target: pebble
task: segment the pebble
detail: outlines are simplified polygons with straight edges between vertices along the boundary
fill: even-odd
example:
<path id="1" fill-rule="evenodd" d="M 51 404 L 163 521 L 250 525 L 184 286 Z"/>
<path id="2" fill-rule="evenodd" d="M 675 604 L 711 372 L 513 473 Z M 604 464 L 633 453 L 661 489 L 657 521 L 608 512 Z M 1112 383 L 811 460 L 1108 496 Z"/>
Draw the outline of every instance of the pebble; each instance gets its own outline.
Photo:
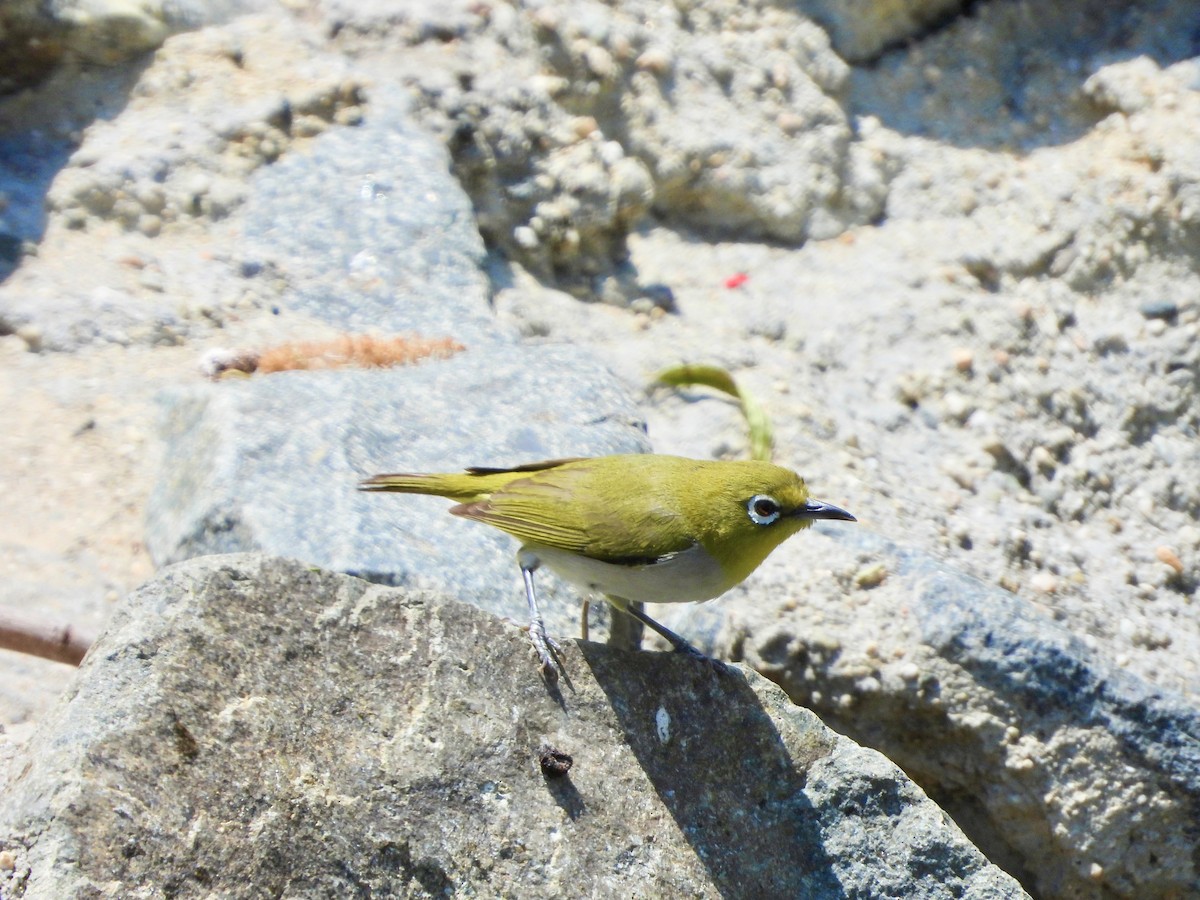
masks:
<path id="1" fill-rule="evenodd" d="M 1047 572 L 1038 572 L 1030 578 L 1030 585 L 1033 589 L 1043 593 L 1051 594 L 1056 592 L 1059 584 L 1058 579 L 1054 574 Z"/>
<path id="2" fill-rule="evenodd" d="M 635 63 L 638 69 L 657 75 L 663 75 L 671 69 L 671 58 L 668 52 L 660 48 L 650 48 L 643 52 L 637 59 Z"/>
<path id="3" fill-rule="evenodd" d="M 515 242 L 524 249 L 530 250 L 538 246 L 540 242 L 537 233 L 533 228 L 523 225 L 515 228 L 513 232 L 513 237 Z"/>
<path id="4" fill-rule="evenodd" d="M 1178 554 L 1171 548 L 1165 545 L 1159 545 L 1155 551 L 1155 557 L 1161 562 L 1173 569 L 1177 574 L 1181 574 L 1184 570 L 1184 566 Z"/>
<path id="5" fill-rule="evenodd" d="M 550 7 L 540 7 L 534 14 L 532 18 L 536 26 L 548 31 L 557 31 L 560 23 L 560 17 L 558 11 Z"/>
<path id="6" fill-rule="evenodd" d="M 1177 304 L 1172 301 L 1163 301 L 1148 301 L 1140 306 L 1140 312 L 1145 318 L 1153 320 L 1173 320 L 1178 314 L 1179 310 Z"/>
<path id="7" fill-rule="evenodd" d="M 780 342 L 787 336 L 787 322 L 781 318 L 775 317 L 759 317 L 751 320 L 746 326 L 745 331 L 747 335 L 762 337 L 771 342 Z"/>
<path id="8" fill-rule="evenodd" d="M 588 137 L 599 130 L 599 126 L 597 120 L 592 116 L 575 116 L 570 122 L 571 129 L 577 138 L 583 139 Z"/>
<path id="9" fill-rule="evenodd" d="M 662 283 L 653 283 L 642 286 L 643 295 L 651 300 L 656 307 L 664 311 L 671 312 L 677 311 L 677 304 L 675 295 L 669 285 Z"/>
<path id="10" fill-rule="evenodd" d="M 1031 454 L 1031 460 L 1040 471 L 1050 471 L 1055 468 L 1057 462 L 1053 454 L 1045 447 L 1040 445 L 1035 447 Z"/>
<path id="11" fill-rule="evenodd" d="M 23 341 L 30 352 L 38 352 L 42 349 L 43 335 L 41 330 L 38 326 L 31 324 L 25 324 L 20 326 L 16 330 L 16 335 Z"/>
<path id="12" fill-rule="evenodd" d="M 616 65 L 610 53 L 603 47 L 592 45 L 585 52 L 584 57 L 587 67 L 594 76 L 603 80 L 610 80 L 615 76 L 617 69 Z"/>
<path id="13" fill-rule="evenodd" d="M 1093 348 L 1101 356 L 1128 352 L 1129 344 L 1123 333 L 1116 332 L 1102 334 L 1096 337 L 1093 342 Z"/>
<path id="14" fill-rule="evenodd" d="M 776 123 L 780 130 L 789 135 L 794 135 L 799 133 L 804 130 L 808 123 L 805 117 L 790 111 L 786 111 L 781 113 L 777 116 Z"/>
<path id="15" fill-rule="evenodd" d="M 159 293 L 165 292 L 166 288 L 165 282 L 162 273 L 154 269 L 143 269 L 138 279 L 139 286 L 147 290 Z"/>
<path id="16" fill-rule="evenodd" d="M 141 233 L 147 237 L 156 237 L 161 233 L 163 225 L 163 219 L 158 215 L 146 213 L 138 217 L 137 222 L 137 228 Z"/>
<path id="17" fill-rule="evenodd" d="M 858 587 L 866 589 L 876 587 L 884 581 L 888 574 L 886 566 L 882 563 L 878 563 L 861 569 L 854 575 L 854 582 Z"/>
<path id="18" fill-rule="evenodd" d="M 974 404 L 964 395 L 954 390 L 945 395 L 943 402 L 943 409 L 948 417 L 958 422 L 964 422 L 975 409 Z"/>
<path id="19" fill-rule="evenodd" d="M 972 492 L 976 490 L 978 481 L 978 471 L 970 467 L 964 462 L 960 460 L 948 460 L 941 466 L 944 473 L 963 489 Z"/>

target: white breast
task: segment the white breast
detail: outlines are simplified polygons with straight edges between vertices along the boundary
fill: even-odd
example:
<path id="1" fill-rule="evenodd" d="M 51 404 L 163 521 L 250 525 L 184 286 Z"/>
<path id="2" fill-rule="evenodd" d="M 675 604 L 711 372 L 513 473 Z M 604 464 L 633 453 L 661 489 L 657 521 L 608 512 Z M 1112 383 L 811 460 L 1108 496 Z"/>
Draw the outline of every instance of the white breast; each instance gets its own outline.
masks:
<path id="1" fill-rule="evenodd" d="M 586 590 L 610 595 L 631 601 L 658 603 L 695 602 L 713 598 L 723 593 L 732 586 L 717 561 L 700 544 L 647 565 L 633 566 L 608 563 L 539 545 L 525 545 L 521 552 L 532 555 L 563 578 Z"/>

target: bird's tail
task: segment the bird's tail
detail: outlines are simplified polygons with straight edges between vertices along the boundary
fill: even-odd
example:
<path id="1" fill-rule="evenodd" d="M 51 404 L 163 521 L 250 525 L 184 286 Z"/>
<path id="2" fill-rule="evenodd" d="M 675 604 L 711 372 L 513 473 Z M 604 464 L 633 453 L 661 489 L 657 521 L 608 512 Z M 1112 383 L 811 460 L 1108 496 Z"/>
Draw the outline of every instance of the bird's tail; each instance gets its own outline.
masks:
<path id="1" fill-rule="evenodd" d="M 370 491 L 413 493 L 433 495 L 464 502 L 472 502 L 484 499 L 493 492 L 534 473 L 581 461 L 577 458 L 565 458 L 525 464 L 507 468 L 473 467 L 457 473 L 410 474 L 403 473 L 375 475 L 359 483 L 359 490 Z"/>
<path id="2" fill-rule="evenodd" d="M 479 495 L 479 484 L 469 484 L 470 476 L 462 474 L 436 474 L 396 473 L 375 475 L 359 483 L 359 489 L 364 491 L 413 493 L 439 496 L 460 501 L 474 500 Z"/>

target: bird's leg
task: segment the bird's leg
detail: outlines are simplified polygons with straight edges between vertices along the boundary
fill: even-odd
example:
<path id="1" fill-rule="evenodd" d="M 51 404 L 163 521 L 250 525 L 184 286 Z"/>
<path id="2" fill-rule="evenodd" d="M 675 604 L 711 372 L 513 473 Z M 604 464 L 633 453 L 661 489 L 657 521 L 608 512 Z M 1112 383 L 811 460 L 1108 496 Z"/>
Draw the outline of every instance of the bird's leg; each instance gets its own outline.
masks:
<path id="1" fill-rule="evenodd" d="M 623 650 L 639 650 L 642 645 L 644 626 L 639 620 L 631 615 L 612 613 L 609 617 L 607 646 Z M 625 614 L 632 607 L 642 608 L 642 603 L 627 601 L 620 597 L 605 596 L 611 607 Z"/>
<path id="2" fill-rule="evenodd" d="M 589 620 L 590 600 L 585 598 L 582 605 L 581 620 L 581 639 L 585 641 L 589 641 Z"/>
<path id="3" fill-rule="evenodd" d="M 645 613 L 641 603 L 625 601 L 620 598 L 608 597 L 610 604 L 622 612 L 655 631 L 672 645 L 673 649 L 677 652 L 685 653 L 694 657 L 707 660 L 707 656 L 679 635 L 657 622 Z"/>
<path id="4" fill-rule="evenodd" d="M 532 643 L 539 657 L 544 677 L 552 685 L 557 682 L 560 668 L 550 650 L 559 651 L 557 645 L 547 636 L 545 626 L 537 603 L 533 581 L 533 573 L 540 567 L 540 560 L 532 554 L 522 550 L 518 558 L 525 586 L 528 606 L 531 619 L 528 631 Z"/>

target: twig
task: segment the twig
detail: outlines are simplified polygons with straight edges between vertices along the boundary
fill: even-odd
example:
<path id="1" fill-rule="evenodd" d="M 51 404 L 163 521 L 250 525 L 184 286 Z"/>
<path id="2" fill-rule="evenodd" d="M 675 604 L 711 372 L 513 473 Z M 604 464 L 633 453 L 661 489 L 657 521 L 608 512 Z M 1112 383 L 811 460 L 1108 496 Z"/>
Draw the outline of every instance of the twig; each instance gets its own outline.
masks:
<path id="1" fill-rule="evenodd" d="M 52 624 L 23 617 L 5 609 L 0 609 L 0 648 L 37 656 L 57 662 L 78 666 L 94 640 L 92 636 L 70 624 L 64 625 Z"/>

